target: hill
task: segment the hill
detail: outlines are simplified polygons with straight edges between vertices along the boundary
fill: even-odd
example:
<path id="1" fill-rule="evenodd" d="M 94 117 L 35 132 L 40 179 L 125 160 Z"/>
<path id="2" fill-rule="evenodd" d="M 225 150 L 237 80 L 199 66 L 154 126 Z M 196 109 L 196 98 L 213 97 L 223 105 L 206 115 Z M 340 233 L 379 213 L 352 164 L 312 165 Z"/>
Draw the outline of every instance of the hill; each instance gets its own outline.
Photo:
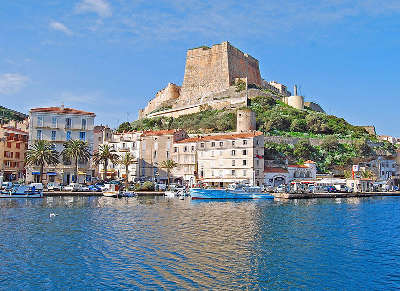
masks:
<path id="1" fill-rule="evenodd" d="M 22 121 L 28 117 L 27 115 L 7 108 L 6 107 L 0 106 L 0 124 L 4 124 L 9 122 L 10 121 Z"/>

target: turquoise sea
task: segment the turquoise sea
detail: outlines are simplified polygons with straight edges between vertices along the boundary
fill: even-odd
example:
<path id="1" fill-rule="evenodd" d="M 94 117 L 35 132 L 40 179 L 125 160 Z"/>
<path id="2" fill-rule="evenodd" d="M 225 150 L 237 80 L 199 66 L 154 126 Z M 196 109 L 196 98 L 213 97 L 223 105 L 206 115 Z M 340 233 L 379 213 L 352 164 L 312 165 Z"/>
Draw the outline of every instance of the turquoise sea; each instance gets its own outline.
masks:
<path id="1" fill-rule="evenodd" d="M 0 290 L 99 290 L 142 289 L 150 290 L 205 289 L 230 290 L 234 289 L 313 290 L 388 290 L 400 288 L 400 198 L 394 197 L 305 200 L 283 201 L 197 202 L 160 197 L 115 199 L 103 197 L 48 197 L 43 199 L 19 200 L 0 199 Z"/>

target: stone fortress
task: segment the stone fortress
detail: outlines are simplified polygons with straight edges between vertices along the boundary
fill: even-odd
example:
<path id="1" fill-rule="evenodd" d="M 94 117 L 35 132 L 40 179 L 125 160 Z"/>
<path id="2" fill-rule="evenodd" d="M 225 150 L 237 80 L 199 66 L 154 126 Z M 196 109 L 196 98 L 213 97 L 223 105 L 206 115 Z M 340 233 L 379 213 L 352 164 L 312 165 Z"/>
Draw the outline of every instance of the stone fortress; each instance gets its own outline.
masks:
<path id="1" fill-rule="evenodd" d="M 214 45 L 210 48 L 205 46 L 187 50 L 185 72 L 182 86 L 170 83 L 164 89 L 160 90 L 144 109 L 139 110 L 139 118 L 163 116 L 173 117 L 198 112 L 207 107 L 218 109 L 226 108 L 231 109 L 238 108 L 248 105 L 248 99 L 258 96 L 271 96 L 281 100 L 287 104 L 298 109 L 304 109 L 305 105 L 317 111 L 323 111 L 319 105 L 311 102 L 304 102 L 304 97 L 298 96 L 296 85 L 293 96 L 286 86 L 275 81 L 267 81 L 263 80 L 260 73 L 258 60 L 234 47 L 228 41 Z M 244 85 L 244 90 L 238 90 L 238 84 Z"/>

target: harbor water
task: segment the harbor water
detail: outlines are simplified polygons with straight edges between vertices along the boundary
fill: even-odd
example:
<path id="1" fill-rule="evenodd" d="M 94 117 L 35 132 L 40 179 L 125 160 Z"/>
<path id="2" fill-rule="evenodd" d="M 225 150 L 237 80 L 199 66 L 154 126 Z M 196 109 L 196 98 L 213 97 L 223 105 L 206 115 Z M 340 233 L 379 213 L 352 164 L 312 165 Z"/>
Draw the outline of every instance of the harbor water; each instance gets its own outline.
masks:
<path id="1" fill-rule="evenodd" d="M 104 197 L 49 197 L 41 199 L 0 199 L 0 290 L 67 290 L 170 289 L 260 289 L 347 290 L 387 290 L 400 288 L 400 197 L 318 199 L 282 201 L 197 201 L 149 197 L 115 199 Z"/>

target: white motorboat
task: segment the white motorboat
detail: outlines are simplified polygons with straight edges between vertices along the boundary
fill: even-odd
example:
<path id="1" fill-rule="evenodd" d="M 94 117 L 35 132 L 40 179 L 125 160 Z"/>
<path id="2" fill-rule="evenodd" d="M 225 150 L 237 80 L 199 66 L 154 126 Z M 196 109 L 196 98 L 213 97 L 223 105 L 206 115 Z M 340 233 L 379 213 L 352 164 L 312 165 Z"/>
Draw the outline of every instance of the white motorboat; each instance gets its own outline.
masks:
<path id="1" fill-rule="evenodd" d="M 103 196 L 110 197 L 118 197 L 120 195 L 119 186 L 120 185 L 112 184 L 108 184 L 108 186 L 103 192 Z"/>

